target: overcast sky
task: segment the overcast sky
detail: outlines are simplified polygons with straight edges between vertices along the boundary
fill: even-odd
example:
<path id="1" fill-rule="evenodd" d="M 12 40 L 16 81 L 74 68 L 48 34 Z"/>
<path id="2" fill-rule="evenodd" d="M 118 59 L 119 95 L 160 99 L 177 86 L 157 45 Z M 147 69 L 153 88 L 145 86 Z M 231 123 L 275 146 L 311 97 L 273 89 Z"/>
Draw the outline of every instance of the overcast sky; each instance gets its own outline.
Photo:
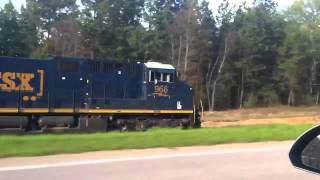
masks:
<path id="1" fill-rule="evenodd" d="M 280 9 L 284 9 L 289 6 L 295 1 L 293 0 L 274 0 L 278 2 L 279 6 Z M 216 10 L 223 0 L 209 0 L 211 8 L 213 9 L 215 14 L 216 14 Z M 21 6 L 25 4 L 25 0 L 11 0 L 17 9 L 20 9 Z M 243 1 L 241 0 L 230 0 L 230 3 L 236 5 L 238 5 L 242 4 Z M 8 0 L 0 0 L 0 5 L 1 7 L 8 2 L 10 1 Z M 246 0 L 248 5 L 250 5 L 251 4 L 253 0 Z"/>

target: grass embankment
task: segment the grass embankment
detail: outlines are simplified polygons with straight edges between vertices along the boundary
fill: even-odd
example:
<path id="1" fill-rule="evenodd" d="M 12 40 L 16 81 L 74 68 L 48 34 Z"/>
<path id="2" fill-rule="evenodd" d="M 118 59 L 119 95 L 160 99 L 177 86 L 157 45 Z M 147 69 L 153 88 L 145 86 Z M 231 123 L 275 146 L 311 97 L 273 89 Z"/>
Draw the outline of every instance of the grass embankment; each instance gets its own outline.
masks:
<path id="1" fill-rule="evenodd" d="M 200 145 L 209 145 L 229 143 L 251 142 L 293 140 L 300 134 L 312 126 L 305 124 L 303 125 L 266 125 L 242 127 L 216 128 L 208 128 L 184 130 L 178 129 L 152 129 L 145 132 L 135 132 L 121 133 L 117 132 L 105 133 L 87 134 L 37 135 L 13 136 L 0 136 L 0 157 L 27 156 L 46 155 L 68 153 L 76 153 L 92 151 L 124 149 L 136 149 L 160 147 L 174 147 Z"/>

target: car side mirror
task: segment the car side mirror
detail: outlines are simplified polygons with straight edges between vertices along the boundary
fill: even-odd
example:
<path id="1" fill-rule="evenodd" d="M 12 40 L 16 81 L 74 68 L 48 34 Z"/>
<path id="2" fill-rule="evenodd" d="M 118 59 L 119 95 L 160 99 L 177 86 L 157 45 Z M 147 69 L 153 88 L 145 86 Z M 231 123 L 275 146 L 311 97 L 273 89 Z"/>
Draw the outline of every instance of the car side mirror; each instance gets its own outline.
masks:
<path id="1" fill-rule="evenodd" d="M 289 153 L 289 157 L 293 166 L 297 167 L 297 168 L 320 174 L 320 125 L 314 127 L 307 131 L 298 138 L 292 147 Z"/>

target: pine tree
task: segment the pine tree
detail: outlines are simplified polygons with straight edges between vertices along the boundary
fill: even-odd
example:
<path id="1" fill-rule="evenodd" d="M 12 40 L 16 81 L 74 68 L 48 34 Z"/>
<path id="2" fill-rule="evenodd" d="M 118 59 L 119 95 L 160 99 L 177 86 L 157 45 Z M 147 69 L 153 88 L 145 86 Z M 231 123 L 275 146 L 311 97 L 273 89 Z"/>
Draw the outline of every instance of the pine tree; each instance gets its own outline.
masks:
<path id="1" fill-rule="evenodd" d="M 18 13 L 15 9 L 11 1 L 9 1 L 9 3 L 4 6 L 4 9 L 1 9 L 0 14 L 0 55 L 3 56 L 16 56 L 25 57 L 29 55 L 28 48 L 27 50 L 28 44 L 23 40 L 25 40 L 25 36 L 28 36 L 23 31 L 18 18 L 19 14 Z"/>

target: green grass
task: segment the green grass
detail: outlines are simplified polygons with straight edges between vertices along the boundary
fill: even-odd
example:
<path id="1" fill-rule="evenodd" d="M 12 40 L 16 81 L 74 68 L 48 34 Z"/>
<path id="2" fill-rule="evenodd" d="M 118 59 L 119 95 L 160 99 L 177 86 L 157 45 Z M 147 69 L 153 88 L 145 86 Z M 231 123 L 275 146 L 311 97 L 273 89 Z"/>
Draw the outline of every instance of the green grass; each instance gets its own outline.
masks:
<path id="1" fill-rule="evenodd" d="M 137 149 L 159 147 L 175 147 L 201 145 L 209 145 L 229 143 L 251 142 L 293 140 L 300 134 L 312 126 L 312 125 L 305 124 L 303 125 L 265 125 L 241 127 L 191 129 L 187 130 L 175 129 L 151 129 L 145 132 L 133 132 L 121 133 L 117 132 L 88 134 L 62 134 L 58 135 L 54 134 L 44 135 L 30 135 L 18 136 L 8 135 L 0 136 L 0 157 L 27 156 L 49 155 L 53 154 L 74 153 L 103 150 L 130 149 Z"/>

